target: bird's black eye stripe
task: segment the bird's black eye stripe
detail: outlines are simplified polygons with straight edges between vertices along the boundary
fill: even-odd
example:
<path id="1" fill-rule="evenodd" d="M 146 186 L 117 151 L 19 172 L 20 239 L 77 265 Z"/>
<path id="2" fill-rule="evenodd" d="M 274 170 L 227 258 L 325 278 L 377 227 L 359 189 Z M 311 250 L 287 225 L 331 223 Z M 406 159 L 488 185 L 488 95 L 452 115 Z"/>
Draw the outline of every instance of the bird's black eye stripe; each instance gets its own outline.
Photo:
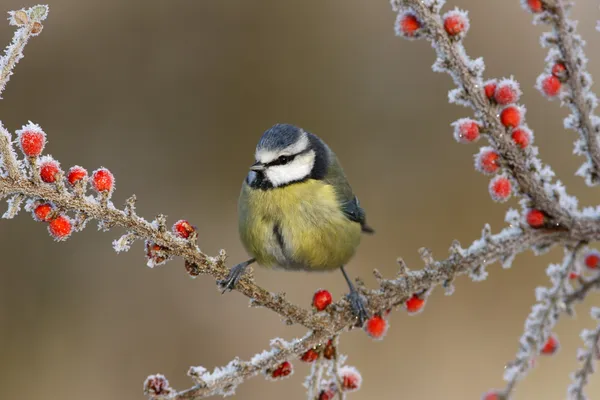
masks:
<path id="1" fill-rule="evenodd" d="M 283 165 L 287 164 L 292 161 L 293 161 L 296 156 L 304 154 L 311 150 L 310 149 L 310 148 L 307 149 L 302 151 L 296 154 L 288 155 L 283 155 L 272 161 L 264 165 L 268 167 L 270 166 Z"/>

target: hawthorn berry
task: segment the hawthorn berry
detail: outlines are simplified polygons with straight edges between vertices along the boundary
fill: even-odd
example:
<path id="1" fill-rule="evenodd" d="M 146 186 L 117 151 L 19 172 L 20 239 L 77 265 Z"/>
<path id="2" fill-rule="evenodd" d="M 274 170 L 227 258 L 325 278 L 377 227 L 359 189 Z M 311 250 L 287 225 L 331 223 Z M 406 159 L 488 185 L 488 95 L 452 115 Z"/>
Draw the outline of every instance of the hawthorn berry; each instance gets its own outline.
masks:
<path id="1" fill-rule="evenodd" d="M 195 228 L 186 220 L 179 220 L 173 225 L 172 230 L 174 234 L 184 239 L 188 239 L 193 232 L 195 232 Z"/>
<path id="2" fill-rule="evenodd" d="M 501 202 L 507 201 L 510 197 L 512 192 L 512 185 L 510 181 L 506 176 L 501 175 L 493 178 L 490 182 L 489 187 L 489 191 L 491 196 L 494 201 Z"/>
<path id="3" fill-rule="evenodd" d="M 407 300 L 406 304 L 406 308 L 409 313 L 412 314 L 416 313 L 422 310 L 423 307 L 425 303 L 425 299 L 421 298 L 418 294 L 414 294 L 411 298 Z"/>
<path id="4" fill-rule="evenodd" d="M 561 62 L 558 62 L 553 65 L 551 72 L 552 70 L 552 75 L 560 79 L 562 79 L 566 77 L 567 72 L 565 64 Z"/>
<path id="5" fill-rule="evenodd" d="M 41 221 L 46 222 L 49 220 L 49 216 L 53 209 L 52 205 L 49 203 L 45 203 L 38 205 L 34 210 L 34 217 L 37 221 Z"/>
<path id="6" fill-rule="evenodd" d="M 497 81 L 495 80 L 489 80 L 484 83 L 484 92 L 487 98 L 491 100 L 494 99 L 494 95 L 497 87 Z"/>
<path id="7" fill-rule="evenodd" d="M 485 174 L 494 174 L 499 170 L 500 166 L 499 160 L 500 156 L 493 148 L 489 147 L 482 147 L 479 152 L 475 157 L 475 168 L 479 171 Z"/>
<path id="8" fill-rule="evenodd" d="M 88 173 L 87 170 L 82 167 L 78 166 L 74 166 L 69 169 L 69 170 L 67 174 L 67 179 L 69 183 L 73 186 L 78 182 L 82 181 L 88 177 Z"/>
<path id="9" fill-rule="evenodd" d="M 270 377 L 274 379 L 278 379 L 283 378 L 288 376 L 293 373 L 293 368 L 291 363 L 287 361 L 284 361 L 275 368 L 269 372 Z"/>
<path id="10" fill-rule="evenodd" d="M 467 118 L 463 118 L 456 121 L 452 124 L 454 128 L 454 137 L 457 142 L 462 143 L 470 143 L 478 140 L 480 135 L 480 131 L 479 124 L 475 121 Z"/>
<path id="11" fill-rule="evenodd" d="M 411 11 L 408 11 L 403 13 L 398 14 L 395 27 L 396 33 L 398 36 L 413 37 L 417 35 L 422 26 L 421 22 L 418 19 Z"/>
<path id="12" fill-rule="evenodd" d="M 68 238 L 72 231 L 72 225 L 70 219 L 64 215 L 60 215 L 49 222 L 48 230 L 53 237 L 57 240 L 64 240 Z"/>
<path id="13" fill-rule="evenodd" d="M 500 82 L 497 86 L 494 94 L 494 98 L 497 103 L 501 105 L 506 105 L 514 103 L 519 100 L 520 94 L 520 90 L 517 83 L 512 80 L 507 79 Z"/>
<path id="14" fill-rule="evenodd" d="M 99 193 L 110 193 L 114 188 L 114 177 L 112 173 L 108 169 L 104 168 L 100 168 L 93 172 L 92 177 L 92 185 L 94 189 Z"/>
<path id="15" fill-rule="evenodd" d="M 386 333 L 388 328 L 388 321 L 378 314 L 375 314 L 370 318 L 366 321 L 364 328 L 368 335 L 374 339 L 380 340 L 384 337 Z"/>
<path id="16" fill-rule="evenodd" d="M 43 157 L 41 164 L 40 162 L 40 167 L 39 171 L 40 173 L 40 177 L 43 182 L 50 183 L 55 183 L 57 179 L 60 175 L 60 168 L 59 163 L 55 160 L 49 157 Z"/>
<path id="17" fill-rule="evenodd" d="M 326 359 L 330 360 L 335 358 L 336 354 L 336 349 L 334 345 L 332 340 L 330 338 L 327 343 L 323 351 L 323 357 Z"/>
<path id="18" fill-rule="evenodd" d="M 508 106 L 501 111 L 500 118 L 501 122 L 505 127 L 509 127 L 514 128 L 520 125 L 522 118 L 522 112 L 518 107 L 514 106 Z"/>
<path id="19" fill-rule="evenodd" d="M 342 390 L 345 392 L 350 392 L 357 391 L 360 387 L 362 383 L 362 377 L 358 370 L 354 367 L 350 366 L 344 366 L 339 369 L 339 375 L 341 379 L 342 385 Z"/>
<path id="20" fill-rule="evenodd" d="M 541 13 L 543 10 L 543 5 L 542 0 L 526 0 L 526 4 L 529 10 L 533 13 Z"/>
<path id="21" fill-rule="evenodd" d="M 332 389 L 329 389 L 325 390 L 321 390 L 318 396 L 317 400 L 333 400 L 336 394 L 336 391 Z"/>
<path id="22" fill-rule="evenodd" d="M 553 75 L 543 75 L 539 77 L 538 84 L 539 88 L 542 92 L 542 93 L 548 97 L 554 97 L 558 95 L 560 91 L 562 84 L 559 79 L 559 78 Z"/>
<path id="23" fill-rule="evenodd" d="M 531 131 L 527 128 L 522 126 L 514 130 L 513 131 L 511 136 L 514 143 L 521 147 L 523 149 L 527 147 L 532 141 L 533 135 Z"/>
<path id="24" fill-rule="evenodd" d="M 16 131 L 20 146 L 21 149 L 24 155 L 30 157 L 38 157 L 42 152 L 46 143 L 46 135 L 39 126 L 30 122 L 29 124 L 22 127 L 22 129 Z"/>
<path id="25" fill-rule="evenodd" d="M 545 214 L 541 211 L 537 209 L 530 209 L 529 211 L 528 209 L 526 216 L 526 220 L 529 226 L 533 228 L 539 228 L 543 226 L 545 222 Z"/>
<path id="26" fill-rule="evenodd" d="M 585 255 L 584 262 L 585 266 L 589 269 L 596 269 L 599 267 L 600 263 L 600 254 L 597 250 L 592 250 L 587 254 Z"/>
<path id="27" fill-rule="evenodd" d="M 318 359 L 319 355 L 319 354 L 316 350 L 311 348 L 312 349 L 308 349 L 301 357 L 300 360 L 304 362 L 310 363 L 313 362 Z"/>
<path id="28" fill-rule="evenodd" d="M 553 332 L 548 338 L 548 339 L 544 345 L 541 350 L 541 354 L 550 355 L 554 354 L 558 349 L 560 345 L 557 337 Z"/>
<path id="29" fill-rule="evenodd" d="M 481 400 L 500 400 L 501 398 L 498 392 L 496 391 L 490 391 L 486 393 L 481 397 Z"/>
<path id="30" fill-rule="evenodd" d="M 320 289 L 314 293 L 313 300 L 313 307 L 318 311 L 322 311 L 326 309 L 332 302 L 332 296 L 330 292 L 324 289 Z"/>
<path id="31" fill-rule="evenodd" d="M 458 10 L 453 10 L 448 12 L 444 16 L 444 28 L 448 35 L 453 36 L 458 36 L 464 34 L 469 28 L 469 23 L 466 12 Z"/>

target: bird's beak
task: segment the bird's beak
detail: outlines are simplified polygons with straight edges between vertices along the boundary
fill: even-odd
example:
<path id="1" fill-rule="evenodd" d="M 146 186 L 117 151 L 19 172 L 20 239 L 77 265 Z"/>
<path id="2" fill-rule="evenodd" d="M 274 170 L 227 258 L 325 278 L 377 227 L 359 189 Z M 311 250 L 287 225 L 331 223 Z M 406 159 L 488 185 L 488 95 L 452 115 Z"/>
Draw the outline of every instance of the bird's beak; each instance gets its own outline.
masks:
<path id="1" fill-rule="evenodd" d="M 264 171 L 265 169 L 265 165 L 258 161 L 256 162 L 250 166 L 250 170 L 255 171 Z"/>

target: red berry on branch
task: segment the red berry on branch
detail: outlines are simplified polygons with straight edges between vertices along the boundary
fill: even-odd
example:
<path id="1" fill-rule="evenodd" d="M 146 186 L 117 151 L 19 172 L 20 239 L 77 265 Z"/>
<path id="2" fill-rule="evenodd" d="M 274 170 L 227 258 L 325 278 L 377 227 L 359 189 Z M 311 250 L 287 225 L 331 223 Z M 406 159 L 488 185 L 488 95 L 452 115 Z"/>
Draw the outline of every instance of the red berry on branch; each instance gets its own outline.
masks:
<path id="1" fill-rule="evenodd" d="M 523 149 L 527 147 L 532 141 L 533 135 L 529 129 L 525 127 L 519 127 L 513 131 L 512 136 L 513 142 L 519 146 Z"/>
<path id="2" fill-rule="evenodd" d="M 497 87 L 497 81 L 495 80 L 489 80 L 484 83 L 484 92 L 487 98 L 491 100 L 494 99 L 494 95 Z"/>
<path id="3" fill-rule="evenodd" d="M 542 79 L 538 81 L 538 85 L 543 94 L 544 94 L 548 97 L 554 97 L 558 95 L 560 91 L 562 84 L 557 76 L 551 75 L 543 75 L 539 78 Z"/>
<path id="4" fill-rule="evenodd" d="M 110 193 L 114 188 L 114 177 L 112 173 L 108 169 L 104 168 L 101 168 L 93 172 L 92 177 L 92 187 L 99 193 Z"/>
<path id="5" fill-rule="evenodd" d="M 398 14 L 395 27 L 396 33 L 398 35 L 408 37 L 413 37 L 418 33 L 422 26 L 421 22 L 419 20 L 414 13 L 410 11 Z"/>
<path id="6" fill-rule="evenodd" d="M 505 176 L 496 176 L 490 181 L 489 190 L 491 196 L 494 201 L 500 202 L 504 202 L 510 198 L 512 191 L 512 185 L 509 179 Z"/>
<path id="7" fill-rule="evenodd" d="M 480 135 L 480 129 L 478 123 L 475 121 L 467 118 L 463 118 L 456 121 L 452 124 L 454 128 L 454 139 L 460 143 L 470 143 L 478 140 Z"/>
<path id="8" fill-rule="evenodd" d="M 419 295 L 415 294 L 408 300 L 407 299 L 406 305 L 407 311 L 412 314 L 416 313 L 422 310 L 425 303 L 425 299 L 421 298 Z"/>
<path id="9" fill-rule="evenodd" d="M 362 376 L 356 368 L 349 366 L 344 366 L 339 369 L 339 375 L 341 379 L 342 383 L 342 390 L 345 392 L 350 392 L 357 391 L 360 387 L 362 383 Z"/>
<path id="10" fill-rule="evenodd" d="M 501 122 L 505 127 L 509 127 L 513 128 L 519 126 L 521 122 L 522 118 L 522 112 L 518 107 L 514 106 L 508 106 L 501 111 L 500 118 Z"/>
<path id="11" fill-rule="evenodd" d="M 553 333 L 552 333 L 544 345 L 541 350 L 541 353 L 546 355 L 550 355 L 555 354 L 559 347 L 559 342 L 557 336 Z"/>
<path id="12" fill-rule="evenodd" d="M 172 229 L 175 234 L 176 235 L 180 237 L 185 239 L 189 238 L 192 233 L 195 232 L 195 229 L 188 221 L 184 220 L 179 220 L 174 224 Z"/>
<path id="13" fill-rule="evenodd" d="M 87 170 L 82 167 L 78 166 L 74 166 L 69 169 L 69 170 L 67 174 L 67 179 L 69 183 L 73 186 L 78 182 L 79 182 L 87 178 L 88 174 Z"/>
<path id="14" fill-rule="evenodd" d="M 313 362 L 318 359 L 319 355 L 319 354 L 316 350 L 311 348 L 312 349 L 307 350 L 301 357 L 301 361 L 309 363 Z"/>
<path id="15" fill-rule="evenodd" d="M 72 231 L 72 225 L 70 220 L 66 215 L 61 215 L 50 221 L 48 228 L 51 235 L 57 240 L 64 240 L 69 237 Z"/>
<path id="16" fill-rule="evenodd" d="M 495 91 L 494 97 L 497 103 L 502 105 L 506 105 L 511 104 L 517 102 L 520 96 L 520 90 L 517 83 L 512 80 L 507 79 L 500 82 L 497 87 Z"/>
<path id="17" fill-rule="evenodd" d="M 387 331 L 388 327 L 388 322 L 381 315 L 377 314 L 371 317 L 367 321 L 364 326 L 365 331 L 374 339 L 382 340 L 385 335 Z"/>
<path id="18" fill-rule="evenodd" d="M 23 126 L 21 130 L 16 131 L 21 149 L 24 155 L 31 157 L 38 157 L 42 152 L 46 143 L 46 135 L 39 126 L 30 122 L 28 125 Z"/>
<path id="19" fill-rule="evenodd" d="M 533 13 L 541 13 L 543 10 L 543 5 L 542 0 L 526 0 L 526 4 L 529 10 Z"/>
<path id="20" fill-rule="evenodd" d="M 560 79 L 562 79 L 566 78 L 567 71 L 566 68 L 565 64 L 561 62 L 558 62 L 553 65 L 552 70 L 552 75 Z"/>
<path id="21" fill-rule="evenodd" d="M 596 269 L 599 267 L 600 261 L 600 254 L 597 250 L 592 250 L 587 254 L 585 255 L 584 262 L 585 266 L 589 269 Z"/>
<path id="22" fill-rule="evenodd" d="M 293 368 L 291 363 L 287 361 L 282 362 L 284 363 L 279 364 L 276 368 L 269 372 L 272 379 L 277 379 L 289 376 L 293 371 Z"/>
<path id="23" fill-rule="evenodd" d="M 493 148 L 489 147 L 482 147 L 478 153 L 475 158 L 475 168 L 479 171 L 485 174 L 494 174 L 499 170 L 500 166 L 499 160 L 500 156 Z"/>
<path id="24" fill-rule="evenodd" d="M 453 10 L 446 13 L 443 18 L 444 26 L 445 31 L 451 36 L 458 36 L 465 33 L 469 28 L 469 23 L 468 18 L 466 12 L 458 10 Z"/>
<path id="25" fill-rule="evenodd" d="M 318 311 L 322 311 L 326 309 L 332 302 L 332 296 L 330 292 L 321 288 L 320 290 L 316 291 L 313 297 L 313 301 L 312 303 L 314 308 Z"/>
<path id="26" fill-rule="evenodd" d="M 37 206 L 34 210 L 34 217 L 37 221 L 41 221 L 46 222 L 49 220 L 49 216 L 53 209 L 52 205 L 49 203 L 45 203 Z"/>
<path id="27" fill-rule="evenodd" d="M 41 162 L 39 172 L 40 170 L 40 177 L 43 182 L 50 183 L 55 183 L 60 175 L 60 168 L 59 163 L 55 160 L 49 157 L 43 157 Z"/>
<path id="28" fill-rule="evenodd" d="M 535 209 L 531 209 L 527 211 L 526 217 L 527 223 L 533 228 L 538 228 L 542 227 L 545 223 L 545 216 L 543 212 L 539 210 Z"/>

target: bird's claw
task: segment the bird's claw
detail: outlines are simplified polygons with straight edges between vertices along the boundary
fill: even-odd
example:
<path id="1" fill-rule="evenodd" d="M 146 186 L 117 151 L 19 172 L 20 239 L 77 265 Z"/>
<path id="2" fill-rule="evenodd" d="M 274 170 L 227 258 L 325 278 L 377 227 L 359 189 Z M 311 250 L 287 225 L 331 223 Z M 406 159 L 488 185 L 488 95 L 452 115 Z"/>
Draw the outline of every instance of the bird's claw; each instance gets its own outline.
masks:
<path id="1" fill-rule="evenodd" d="M 356 325 L 362 327 L 365 322 L 369 318 L 369 314 L 366 307 L 366 303 L 363 297 L 359 293 L 356 289 L 350 292 L 347 296 L 347 298 L 351 306 L 354 316 L 358 319 Z"/>
<path id="2" fill-rule="evenodd" d="M 242 276 L 248 264 L 246 263 L 241 263 L 231 268 L 230 272 L 226 278 L 222 280 L 218 280 L 217 283 L 222 289 L 222 295 L 227 291 L 232 291 L 235 287 Z"/>

